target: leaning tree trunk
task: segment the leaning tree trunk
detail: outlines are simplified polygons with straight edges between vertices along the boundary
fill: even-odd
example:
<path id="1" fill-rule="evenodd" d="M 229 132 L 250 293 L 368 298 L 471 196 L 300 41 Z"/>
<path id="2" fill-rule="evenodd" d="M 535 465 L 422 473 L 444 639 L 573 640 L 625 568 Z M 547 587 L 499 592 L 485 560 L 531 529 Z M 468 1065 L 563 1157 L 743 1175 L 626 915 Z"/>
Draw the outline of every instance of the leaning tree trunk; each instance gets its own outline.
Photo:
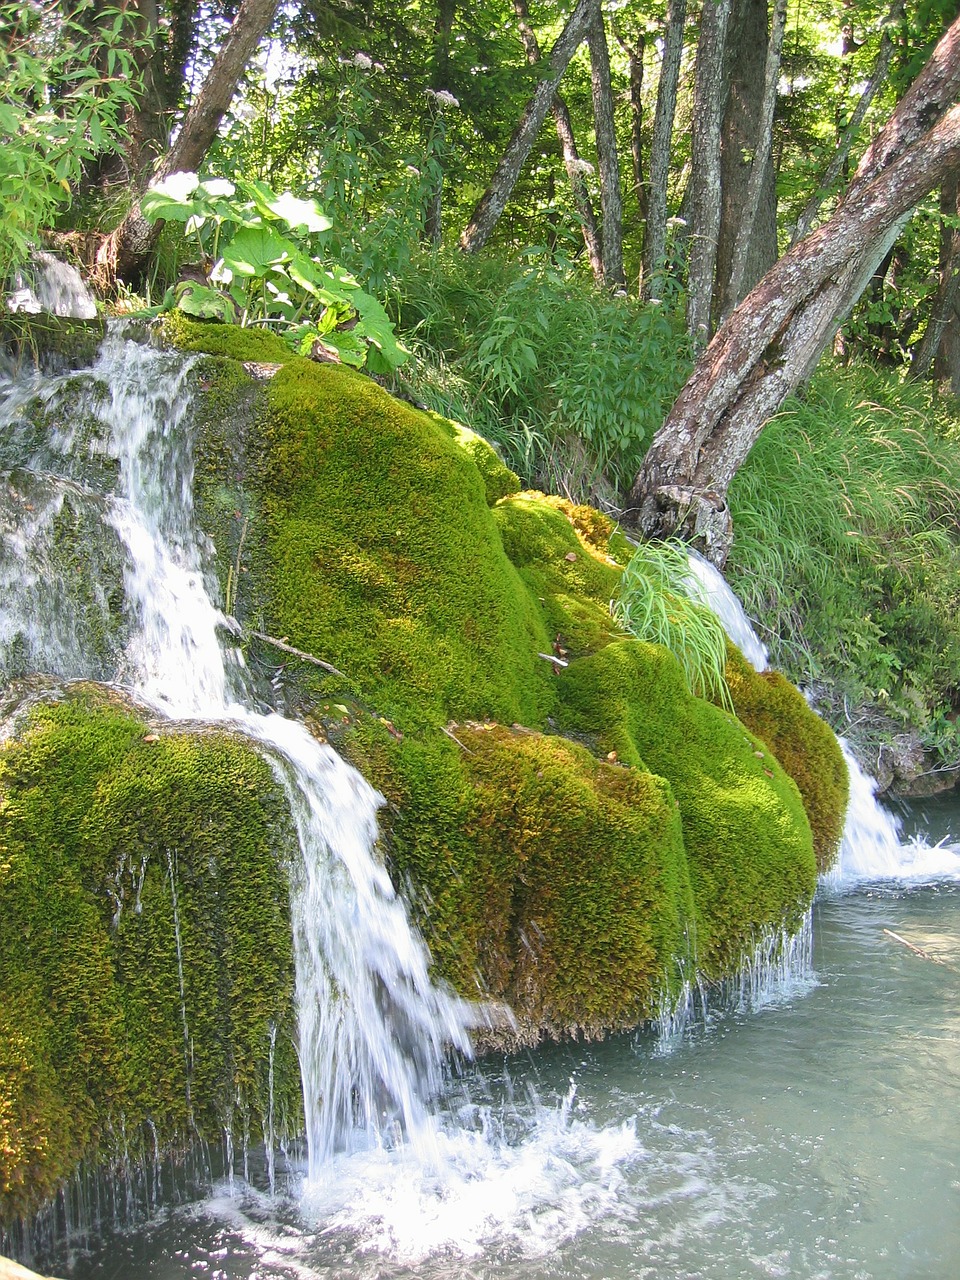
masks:
<path id="1" fill-rule="evenodd" d="M 569 110 L 563 97 L 557 92 L 552 103 L 552 111 L 575 206 L 582 230 L 585 247 L 595 281 L 602 286 L 603 280 L 602 249 L 595 215 L 584 172 L 585 166 L 578 151 Z M 541 58 L 539 43 L 530 22 L 526 0 L 514 0 L 514 7 L 528 63 L 537 64 Z"/>
<path id="2" fill-rule="evenodd" d="M 726 495 L 730 483 L 769 417 L 813 370 L 823 350 L 920 200 L 960 161 L 960 106 L 951 106 L 960 88 L 960 19 L 956 20 L 938 45 L 928 63 L 863 158 L 850 187 L 831 219 L 784 255 L 717 332 L 652 443 L 631 492 L 628 519 L 650 538 L 677 533 L 699 543 L 714 562 L 722 565 L 733 537 Z"/>
<path id="3" fill-rule="evenodd" d="M 671 147 L 686 17 L 686 0 L 670 0 L 651 142 L 649 169 L 649 189 L 643 251 L 643 294 L 648 299 L 659 291 L 665 265 L 668 186 L 671 158 Z"/>
<path id="4" fill-rule="evenodd" d="M 280 0 L 243 0 L 196 98 L 187 113 L 175 141 L 152 174 L 152 182 L 176 172 L 198 170 L 215 138 L 220 123 L 235 93 L 245 68 L 271 25 Z M 96 263 L 103 282 L 134 277 L 143 267 L 159 235 L 162 222 L 149 223 L 141 214 L 139 198 L 135 198 L 127 215 L 101 248 Z"/>
<path id="5" fill-rule="evenodd" d="M 505 208 L 521 171 L 553 100 L 559 83 L 573 55 L 585 37 L 593 16 L 595 0 L 578 0 L 577 5 L 553 47 L 547 61 L 548 74 L 541 80 L 525 108 L 487 189 L 475 208 L 460 238 L 460 246 L 467 253 L 477 252 L 484 246 Z"/>
<path id="6" fill-rule="evenodd" d="M 587 37 L 590 56 L 595 128 L 601 187 L 603 265 L 604 281 L 607 287 L 614 290 L 623 288 L 625 284 L 622 241 L 622 201 L 610 63 L 603 13 L 600 0 L 596 0 L 592 22 L 588 30 Z"/>
<path id="7" fill-rule="evenodd" d="M 721 128 L 724 115 L 724 67 L 727 31 L 733 0 L 704 0 L 696 62 L 691 152 L 692 218 L 689 234 L 688 289 L 686 324 L 694 350 L 702 350 L 711 334 L 713 289 L 721 211 Z"/>

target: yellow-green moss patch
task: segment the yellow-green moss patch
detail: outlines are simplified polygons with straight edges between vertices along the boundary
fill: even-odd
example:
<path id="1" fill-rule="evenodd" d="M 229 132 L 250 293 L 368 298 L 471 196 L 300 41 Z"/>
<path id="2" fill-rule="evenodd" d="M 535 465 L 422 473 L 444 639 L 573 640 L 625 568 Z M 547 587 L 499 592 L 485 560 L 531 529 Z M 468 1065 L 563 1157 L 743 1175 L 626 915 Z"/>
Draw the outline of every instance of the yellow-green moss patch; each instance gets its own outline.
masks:
<path id="1" fill-rule="evenodd" d="M 798 787 L 811 825 L 818 870 L 821 874 L 831 868 L 839 850 L 849 794 L 848 770 L 835 734 L 810 708 L 800 691 L 776 671 L 756 672 L 733 645 L 728 647 L 726 678 L 738 718 L 765 743 Z"/>
<path id="2" fill-rule="evenodd" d="M 768 749 L 731 715 L 688 693 L 679 661 L 663 647 L 618 640 L 599 652 L 575 662 L 558 678 L 562 725 L 588 738 L 601 754 L 613 751 L 620 762 L 649 769 L 668 779 L 679 805 L 697 912 L 696 956 L 699 968 L 713 979 L 731 971 L 763 930 L 772 927 L 795 927 L 814 894 L 816 871 L 810 828 L 798 790 Z"/>
<path id="3" fill-rule="evenodd" d="M 225 1125 L 257 1132 L 267 1108 L 270 1040 L 276 1028 L 276 1108 L 291 1133 L 299 1128 L 299 1082 L 294 1045 L 288 891 L 281 861 L 292 839 L 284 799 L 267 763 L 248 744 L 223 734 L 149 733 L 143 719 L 89 686 L 60 702 L 37 702 L 0 750 L 0 986 L 4 993 L 0 1137 L 12 1148 L 0 1192 L 0 1217 L 36 1209 L 81 1158 L 107 1159 L 154 1149 L 154 1134 L 165 1151 L 199 1137 L 219 1138 Z"/>

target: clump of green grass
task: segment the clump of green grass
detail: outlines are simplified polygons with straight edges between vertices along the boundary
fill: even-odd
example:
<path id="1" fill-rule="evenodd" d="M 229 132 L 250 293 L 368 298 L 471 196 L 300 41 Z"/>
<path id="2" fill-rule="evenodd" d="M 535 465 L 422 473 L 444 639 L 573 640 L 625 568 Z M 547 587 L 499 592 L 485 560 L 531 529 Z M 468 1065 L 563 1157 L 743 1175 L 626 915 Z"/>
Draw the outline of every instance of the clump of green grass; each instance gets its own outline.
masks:
<path id="1" fill-rule="evenodd" d="M 956 704 L 960 655 L 960 543 L 956 518 L 960 497 L 960 462 L 955 449 L 958 432 L 944 405 L 933 400 L 929 388 L 865 368 L 823 368 L 803 400 L 794 399 L 766 427 L 733 484 L 730 495 L 736 535 L 728 566 L 731 582 L 748 611 L 763 627 L 773 662 L 798 680 L 819 682 L 836 722 L 853 706 L 871 703 L 919 727 Z"/>
<path id="2" fill-rule="evenodd" d="M 529 486 L 564 494 L 574 500 L 609 498 L 632 479 L 645 450 L 689 372 L 690 363 L 681 327 L 666 309 L 599 292 L 575 267 L 546 262 L 507 263 L 495 257 L 431 254 L 391 281 L 398 332 L 418 357 L 404 369 L 401 380 L 411 394 L 446 415 L 463 419 L 500 448 L 505 460 Z"/>
<path id="3" fill-rule="evenodd" d="M 635 638 L 665 646 L 680 660 L 688 688 L 695 694 L 718 702 L 730 711 L 734 710 L 726 680 L 727 638 L 718 617 L 699 599 L 698 588 L 690 573 L 688 549 L 680 540 L 641 543 L 623 572 L 619 592 L 610 605 L 616 621 Z"/>

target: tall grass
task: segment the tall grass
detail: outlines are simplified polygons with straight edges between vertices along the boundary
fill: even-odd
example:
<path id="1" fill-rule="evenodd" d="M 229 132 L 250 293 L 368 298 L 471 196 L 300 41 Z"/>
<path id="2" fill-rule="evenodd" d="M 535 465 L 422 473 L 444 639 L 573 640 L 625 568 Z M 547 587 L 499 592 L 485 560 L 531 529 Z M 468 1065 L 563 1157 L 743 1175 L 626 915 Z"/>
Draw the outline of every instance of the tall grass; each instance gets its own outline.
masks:
<path id="1" fill-rule="evenodd" d="M 667 540 L 640 544 L 623 572 L 617 597 L 612 603 L 613 615 L 623 628 L 639 639 L 663 645 L 677 656 L 683 668 L 688 687 L 694 694 L 718 701 L 732 712 L 734 708 L 725 678 L 727 639 L 719 619 L 701 600 L 697 582 L 691 577 L 687 547 L 682 542 Z"/>
<path id="2" fill-rule="evenodd" d="M 906 720 L 931 724 L 956 702 L 960 676 L 960 432 L 943 407 L 931 399 L 930 389 L 864 368 L 841 370 L 824 366 L 803 400 L 795 399 L 766 427 L 730 490 L 736 538 L 728 566 L 731 582 L 750 614 L 762 622 L 774 661 L 798 679 L 820 681 L 839 718 L 852 704 L 877 703 Z"/>
<path id="3" fill-rule="evenodd" d="M 434 408 L 463 418 L 500 447 L 505 459 L 529 485 L 564 493 L 574 498 L 615 501 L 617 490 L 632 478 L 646 448 L 690 369 L 683 333 L 664 310 L 598 292 L 574 265 L 542 262 L 508 263 L 498 259 L 428 254 L 394 277 L 392 306 L 400 334 L 418 357 L 402 374 L 408 391 Z"/>

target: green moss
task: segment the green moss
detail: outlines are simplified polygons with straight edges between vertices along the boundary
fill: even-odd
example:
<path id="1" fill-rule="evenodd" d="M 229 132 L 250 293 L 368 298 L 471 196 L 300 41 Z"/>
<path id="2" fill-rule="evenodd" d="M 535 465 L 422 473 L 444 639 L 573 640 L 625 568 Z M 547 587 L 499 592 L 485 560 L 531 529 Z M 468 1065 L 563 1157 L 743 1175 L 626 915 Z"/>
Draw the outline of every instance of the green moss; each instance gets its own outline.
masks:
<path id="1" fill-rule="evenodd" d="M 267 630 L 344 671 L 354 690 L 403 728 L 469 716 L 538 723 L 550 711 L 553 684 L 535 654 L 548 643 L 543 623 L 520 578 L 505 556 L 481 479 L 472 461 L 431 418 L 395 401 L 372 381 L 352 371 L 303 361 L 286 366 L 269 384 L 269 410 L 258 468 L 271 558 L 266 611 Z"/>
<path id="2" fill-rule="evenodd" d="M 427 411 L 430 418 L 457 443 L 472 460 L 483 480 L 488 505 L 492 507 L 502 498 L 519 491 L 521 487 L 519 479 L 502 461 L 490 443 L 467 426 L 445 418 L 431 411 Z"/>
<path id="3" fill-rule="evenodd" d="M 153 1148 L 153 1130 L 166 1151 L 198 1136 L 217 1140 L 225 1125 L 254 1122 L 266 1113 L 270 1028 L 279 1028 L 276 1068 L 278 1107 L 297 1119 L 299 1083 L 295 1058 L 287 888 L 279 854 L 292 840 L 284 799 L 267 764 L 249 745 L 223 734 L 148 733 L 142 720 L 89 687 L 63 702 L 35 704 L 0 753 L 0 906 L 5 924 L 0 949 L 3 1014 L 16 1034 L 0 1038 L 6 1069 L 0 1100 L 0 1129 L 18 1133 L 0 1200 L 0 1218 L 34 1209 L 83 1158 L 103 1159 Z"/>
<path id="4" fill-rule="evenodd" d="M 538 603 L 552 643 L 564 654 L 582 655 L 602 647 L 621 633 L 611 618 L 609 604 L 620 578 L 621 569 L 606 552 L 606 544 L 595 523 L 586 527 L 581 517 L 580 528 L 587 528 L 587 538 L 578 530 L 575 512 L 584 510 L 532 491 L 504 499 L 495 510 L 505 553 L 517 569 L 532 598 Z"/>
<path id="5" fill-rule="evenodd" d="M 36 315 L 22 314 L 11 314 L 4 308 L 0 313 L 0 347 L 10 353 L 16 361 L 35 365 L 44 371 L 57 373 L 71 369 L 78 369 L 93 363 L 105 332 L 104 319 L 85 320 L 62 317 L 45 312 Z"/>
<path id="6" fill-rule="evenodd" d="M 165 314 L 157 323 L 156 330 L 159 340 L 181 350 L 257 364 L 282 364 L 297 357 L 278 335 L 267 330 L 194 320 L 177 310 Z"/>
<path id="7" fill-rule="evenodd" d="M 823 720 L 812 711 L 801 693 L 777 671 L 757 673 L 732 645 L 728 647 L 726 677 L 738 718 L 767 746 L 798 787 L 811 825 L 818 870 L 822 873 L 831 869 L 839 850 L 849 794 L 848 771 L 836 736 Z"/>
<path id="8" fill-rule="evenodd" d="M 493 725 L 454 725 L 450 734 L 398 740 L 380 725 L 363 728 L 352 740 L 351 754 L 389 799 L 391 850 L 397 877 L 416 886 L 414 902 L 439 975 L 466 993 L 480 991 L 509 1002 L 527 1039 L 573 1032 L 596 1035 L 612 1028 L 633 1026 L 653 1012 L 667 976 L 677 977 L 693 920 L 693 905 L 678 813 L 668 784 L 642 769 L 626 768 L 596 760 L 586 749 L 559 737 Z"/>
<path id="9" fill-rule="evenodd" d="M 717 978 L 731 971 L 762 930 L 774 926 L 795 927 L 811 899 L 817 878 L 810 828 L 798 790 L 769 751 L 731 715 L 688 693 L 679 661 L 664 648 L 629 640 L 614 642 L 601 651 L 571 664 L 558 680 L 561 725 L 588 738 L 599 753 L 614 752 L 620 763 L 646 767 L 669 780 L 679 806 L 697 913 L 696 953 L 698 966 L 708 977 Z"/>

